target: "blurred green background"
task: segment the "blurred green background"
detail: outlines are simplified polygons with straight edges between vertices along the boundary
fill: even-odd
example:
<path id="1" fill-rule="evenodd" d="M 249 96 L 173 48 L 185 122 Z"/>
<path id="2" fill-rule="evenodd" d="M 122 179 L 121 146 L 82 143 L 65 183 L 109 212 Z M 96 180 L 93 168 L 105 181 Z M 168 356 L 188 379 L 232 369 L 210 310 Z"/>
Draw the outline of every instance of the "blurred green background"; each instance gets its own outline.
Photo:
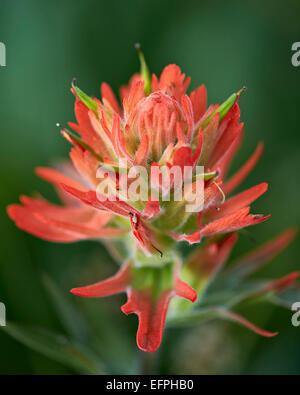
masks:
<path id="1" fill-rule="evenodd" d="M 265 142 L 265 150 L 261 161 L 242 187 L 265 181 L 270 183 L 269 191 L 254 204 L 255 213 L 273 213 L 270 220 L 242 234 L 233 254 L 235 256 L 265 241 L 290 225 L 300 226 L 299 194 L 300 150 L 300 67 L 296 68 L 291 65 L 291 43 L 300 40 L 300 3 L 296 0 L 282 2 L 266 1 L 182 1 L 134 0 L 126 1 L 80 0 L 74 1 L 0 0 L 0 41 L 5 43 L 7 51 L 7 67 L 0 68 L 0 99 L 1 141 L 0 145 L 1 199 L 0 223 L 1 241 L 0 283 L 0 300 L 6 304 L 8 320 L 21 324 L 35 325 L 64 335 L 66 330 L 56 311 L 58 307 L 55 297 L 60 292 L 67 302 L 74 303 L 98 334 L 97 344 L 94 349 L 114 373 L 139 373 L 147 362 L 135 345 L 136 315 L 126 317 L 119 308 L 126 295 L 88 301 L 69 295 L 69 288 L 102 279 L 115 272 L 116 266 L 101 244 L 88 242 L 66 245 L 48 243 L 18 230 L 6 215 L 5 207 L 10 203 L 17 202 L 19 195 L 38 191 L 55 201 L 56 197 L 50 186 L 34 176 L 33 167 L 51 165 L 55 159 L 67 157 L 69 146 L 61 137 L 54 123 L 73 120 L 73 97 L 69 90 L 72 78 L 77 77 L 79 86 L 88 93 L 98 95 L 100 83 L 107 80 L 115 91 L 140 67 L 133 45 L 140 41 L 152 73 L 160 73 L 165 64 L 174 63 L 179 64 L 185 73 L 192 76 L 192 89 L 205 82 L 210 103 L 220 102 L 244 85 L 249 86 L 240 103 L 246 134 L 243 147 L 235 160 L 234 169 L 247 158 L 261 139 Z M 212 323 L 187 330 L 167 330 L 161 349 L 150 360 L 154 373 L 267 373 L 271 374 L 300 373 L 300 329 L 291 325 L 291 312 L 278 308 L 263 307 L 247 310 L 246 316 L 263 327 L 281 332 L 276 338 L 265 339 L 233 324 Z M 0 374 L 71 374 L 76 372 L 62 361 L 58 362 L 26 347 L 0 330 Z M 299 268 L 300 243 L 297 239 L 285 252 L 259 272 L 262 277 L 276 277 Z M 88 329 L 80 318 L 71 312 L 69 322 L 78 336 L 83 336 Z"/>

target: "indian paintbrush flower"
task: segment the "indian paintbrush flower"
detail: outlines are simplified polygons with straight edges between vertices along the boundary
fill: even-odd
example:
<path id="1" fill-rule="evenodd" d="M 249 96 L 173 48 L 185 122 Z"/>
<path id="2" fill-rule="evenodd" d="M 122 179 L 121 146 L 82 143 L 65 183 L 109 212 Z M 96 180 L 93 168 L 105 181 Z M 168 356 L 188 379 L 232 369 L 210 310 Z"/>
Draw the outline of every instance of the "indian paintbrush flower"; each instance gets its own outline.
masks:
<path id="1" fill-rule="evenodd" d="M 237 239 L 237 230 L 265 221 L 269 216 L 250 214 L 250 204 L 267 191 L 267 183 L 262 183 L 227 199 L 253 168 L 261 155 L 264 146 L 260 143 L 248 161 L 230 179 L 226 178 L 227 170 L 242 141 L 243 134 L 238 101 L 244 88 L 230 96 L 223 104 L 207 106 L 206 90 L 204 84 L 187 95 L 190 78 L 185 76 L 177 65 L 167 65 L 158 78 L 154 73 L 151 77 L 142 52 L 138 46 L 142 72 L 133 76 L 127 85 L 120 88 L 121 106 L 108 83 L 101 84 L 102 100 L 87 96 L 73 81 L 71 90 L 75 97 L 75 112 L 77 123 L 68 123 L 73 132 L 63 127 L 62 134 L 73 146 L 70 153 L 71 160 L 59 169 L 37 168 L 37 175 L 54 185 L 64 205 L 55 205 L 40 197 L 21 196 L 21 205 L 13 204 L 8 207 L 8 214 L 20 228 L 40 238 L 55 242 L 72 242 L 85 239 L 108 240 L 108 244 L 123 261 L 120 269 L 115 276 L 92 285 L 71 289 L 72 294 L 88 297 L 100 297 L 127 291 L 128 301 L 122 308 L 123 313 L 137 313 L 139 320 L 137 339 L 138 346 L 145 351 L 155 351 L 160 345 L 167 312 L 171 299 L 176 296 L 170 306 L 170 322 L 189 322 L 203 316 L 224 318 L 236 321 L 265 336 L 271 336 L 275 334 L 260 329 L 230 309 L 236 305 L 232 301 L 257 300 L 263 295 L 270 297 L 292 285 L 299 274 L 294 273 L 280 280 L 259 286 L 250 292 L 232 297 L 217 304 L 201 306 L 212 279 L 223 279 L 225 288 L 234 290 L 237 283 L 246 276 L 248 268 L 254 269 L 288 244 L 294 235 L 292 229 L 262 249 L 224 271 L 223 267 Z M 188 166 L 192 171 L 188 186 L 181 184 L 187 194 L 192 194 L 200 183 L 203 189 L 201 208 L 196 212 L 188 212 L 187 207 L 191 202 L 184 198 L 176 202 L 175 181 L 170 175 L 175 167 L 183 170 Z M 129 179 L 129 172 L 136 166 L 142 166 L 155 188 L 148 191 L 145 199 L 131 201 L 126 194 L 136 178 Z M 97 193 L 100 181 L 113 182 L 116 188 L 113 196 Z M 182 256 L 176 246 L 182 241 L 197 245 L 189 256 Z M 197 165 L 205 169 L 200 176 L 196 174 Z M 162 170 L 164 167 L 169 183 L 165 184 Z M 126 161 L 126 169 L 119 168 L 120 161 Z M 122 187 L 124 180 L 128 181 L 126 187 Z M 167 194 L 171 199 L 162 199 Z"/>

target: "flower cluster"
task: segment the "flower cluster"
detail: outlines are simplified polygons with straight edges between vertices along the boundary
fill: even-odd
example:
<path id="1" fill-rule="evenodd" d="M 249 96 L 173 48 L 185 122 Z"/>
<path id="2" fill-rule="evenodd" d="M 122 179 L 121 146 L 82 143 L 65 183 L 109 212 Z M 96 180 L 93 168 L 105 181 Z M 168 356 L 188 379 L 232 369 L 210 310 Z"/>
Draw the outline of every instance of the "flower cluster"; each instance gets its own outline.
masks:
<path id="1" fill-rule="evenodd" d="M 275 334 L 261 330 L 229 309 L 234 306 L 224 300 L 219 304 L 201 308 L 208 286 L 225 263 L 237 238 L 236 230 L 265 221 L 269 216 L 250 214 L 250 204 L 267 190 L 267 183 L 262 183 L 227 199 L 254 167 L 262 153 L 263 145 L 259 144 L 250 159 L 231 178 L 226 179 L 227 170 L 242 141 L 243 134 L 238 101 L 242 90 L 232 95 L 222 104 L 207 106 L 206 90 L 204 84 L 187 95 L 190 78 L 185 76 L 176 64 L 166 66 L 159 78 L 154 73 L 151 78 L 143 56 L 140 51 L 141 73 L 134 75 L 127 86 L 120 88 L 121 106 L 108 84 L 101 84 L 101 100 L 88 96 L 73 82 L 71 90 L 75 96 L 75 112 L 77 123 L 68 123 L 73 132 L 64 128 L 61 133 L 73 146 L 70 153 L 71 162 L 66 163 L 58 169 L 36 168 L 37 175 L 54 185 L 63 203 L 60 207 L 40 197 L 21 196 L 21 205 L 13 204 L 8 207 L 8 214 L 20 228 L 40 238 L 55 242 L 71 242 L 87 239 L 104 239 L 108 247 L 122 263 L 119 272 L 111 278 L 92 285 L 70 290 L 74 294 L 87 297 L 100 297 L 126 291 L 129 299 L 122 309 L 125 314 L 136 313 L 139 318 L 137 342 L 143 351 L 155 351 L 160 345 L 167 312 L 171 300 L 175 295 L 187 300 L 174 298 L 170 306 L 170 322 L 186 322 L 204 314 L 235 320 L 268 337 Z M 292 239 L 294 232 L 289 230 L 269 245 L 256 252 L 256 256 L 244 259 L 240 264 L 230 266 L 229 274 L 223 274 L 224 286 L 232 290 L 245 273 L 237 275 L 243 268 L 256 267 L 281 249 Z M 127 191 L 137 179 L 127 176 L 134 165 L 145 168 L 154 186 L 143 200 L 129 201 Z M 293 274 L 255 289 L 242 298 L 256 298 L 264 294 L 275 294 L 287 288 L 297 279 L 298 273 Z M 171 171 L 175 168 L 191 168 L 192 172 L 182 200 L 177 200 Z M 99 182 L 113 180 L 112 172 L 117 186 L 113 199 L 109 194 L 99 196 L 97 189 Z M 201 208 L 197 213 L 186 210 L 199 183 L 202 187 Z M 176 246 L 182 241 L 197 245 L 188 257 L 182 256 Z M 197 166 L 203 166 L 204 171 L 198 175 L 195 170 Z M 120 170 L 120 161 L 126 161 L 127 166 Z M 122 188 L 124 177 L 127 181 L 126 188 Z"/>

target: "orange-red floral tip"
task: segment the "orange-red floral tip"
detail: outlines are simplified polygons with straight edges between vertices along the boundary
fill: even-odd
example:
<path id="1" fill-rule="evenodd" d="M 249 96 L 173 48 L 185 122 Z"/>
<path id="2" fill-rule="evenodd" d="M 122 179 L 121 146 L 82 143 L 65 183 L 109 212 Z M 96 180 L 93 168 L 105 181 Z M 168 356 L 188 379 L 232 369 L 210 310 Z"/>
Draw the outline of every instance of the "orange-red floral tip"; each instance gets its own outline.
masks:
<path id="1" fill-rule="evenodd" d="M 60 163 L 57 169 L 37 167 L 36 174 L 53 185 L 62 201 L 62 205 L 52 204 L 40 196 L 32 198 L 22 195 L 20 204 L 13 204 L 8 207 L 8 214 L 18 227 L 42 239 L 55 242 L 73 242 L 86 239 L 104 239 L 117 240 L 126 246 L 128 253 L 123 258 L 125 263 L 117 274 L 109 279 L 90 286 L 71 289 L 73 294 L 88 297 L 100 297 L 121 292 L 127 292 L 128 302 L 121 308 L 124 313 L 136 313 L 140 319 L 136 342 L 143 351 L 154 351 L 159 347 L 170 300 L 176 296 L 194 302 L 201 294 L 205 283 L 222 268 L 237 238 L 235 234 L 221 236 L 265 221 L 269 216 L 250 214 L 250 204 L 267 191 L 267 183 L 262 183 L 227 199 L 254 167 L 262 153 L 263 145 L 259 144 L 253 155 L 230 179 L 226 178 L 228 168 L 241 143 L 243 125 L 240 121 L 240 108 L 238 102 L 242 90 L 230 96 L 223 104 L 207 105 L 206 87 L 202 85 L 188 94 L 189 79 L 175 63 L 165 67 L 160 76 L 151 75 L 140 52 L 141 73 L 133 76 L 127 85 L 121 88 L 119 101 L 108 84 L 101 84 L 101 100 L 87 96 L 73 81 L 71 90 L 75 97 L 75 114 L 77 122 L 68 123 L 74 132 L 64 128 L 61 133 L 72 145 L 69 162 Z M 128 176 L 136 165 L 143 167 L 154 188 L 136 202 L 127 197 L 135 179 Z M 188 166 L 191 170 L 190 183 L 182 188 L 186 194 L 182 200 L 176 201 L 175 178 L 170 176 L 176 167 L 183 171 Z M 181 257 L 175 246 L 178 241 L 187 241 L 191 244 L 200 243 L 191 257 Z M 200 184 L 203 191 L 199 210 L 188 212 L 188 205 L 195 201 L 188 199 Z M 279 291 L 293 283 L 297 276 L 293 274 L 272 284 L 264 290 Z M 223 314 L 265 336 L 273 335 L 259 329 L 231 311 Z M 97 189 L 100 181 L 113 182 L 115 176 L 116 192 L 107 195 Z M 277 251 L 278 243 L 264 253 L 257 253 L 265 260 Z M 120 162 L 126 162 L 126 170 L 119 167 Z M 194 288 L 180 278 L 180 272 Z M 195 171 L 201 165 L 204 171 L 199 174 Z M 207 242 L 203 249 L 203 237 Z"/>

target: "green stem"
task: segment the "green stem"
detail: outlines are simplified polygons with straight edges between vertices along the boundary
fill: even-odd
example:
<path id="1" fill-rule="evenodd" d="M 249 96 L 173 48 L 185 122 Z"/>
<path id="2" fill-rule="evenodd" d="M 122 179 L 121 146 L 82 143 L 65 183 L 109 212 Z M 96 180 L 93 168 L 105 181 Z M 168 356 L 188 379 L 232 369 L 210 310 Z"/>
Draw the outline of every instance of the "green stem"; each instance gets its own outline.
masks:
<path id="1" fill-rule="evenodd" d="M 142 375 L 148 375 L 155 374 L 154 369 L 155 366 L 157 366 L 156 359 L 157 361 L 158 353 L 159 351 L 154 352 L 156 353 L 142 352 L 141 356 L 140 373 Z"/>

